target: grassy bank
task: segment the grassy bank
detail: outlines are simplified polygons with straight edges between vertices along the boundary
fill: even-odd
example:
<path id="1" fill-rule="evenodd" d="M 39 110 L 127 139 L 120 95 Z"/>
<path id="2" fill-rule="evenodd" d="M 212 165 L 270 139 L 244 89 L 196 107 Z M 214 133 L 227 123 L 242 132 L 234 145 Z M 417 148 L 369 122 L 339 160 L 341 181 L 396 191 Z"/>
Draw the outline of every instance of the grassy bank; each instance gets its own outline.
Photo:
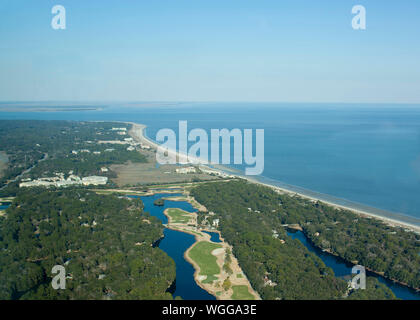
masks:
<path id="1" fill-rule="evenodd" d="M 216 261 L 216 256 L 212 255 L 212 251 L 222 247 L 221 245 L 204 241 L 200 241 L 189 251 L 189 257 L 199 266 L 200 270 L 199 275 L 208 277 L 202 282 L 204 283 L 213 281 L 217 279 L 216 275 L 220 274 L 221 270 Z"/>

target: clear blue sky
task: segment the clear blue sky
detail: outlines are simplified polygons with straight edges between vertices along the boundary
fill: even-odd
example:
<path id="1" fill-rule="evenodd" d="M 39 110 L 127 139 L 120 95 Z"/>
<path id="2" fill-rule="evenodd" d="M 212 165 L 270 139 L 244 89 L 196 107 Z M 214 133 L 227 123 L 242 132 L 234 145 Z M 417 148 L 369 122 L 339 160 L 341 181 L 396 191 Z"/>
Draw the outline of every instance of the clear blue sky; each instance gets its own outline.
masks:
<path id="1" fill-rule="evenodd" d="M 267 101 L 320 102 L 397 102 L 420 103 L 420 0 L 387 1 L 375 0 L 188 0 L 140 0 L 136 1 L 110 0 L 0 0 L 0 100 L 52 100 L 193 101 Z M 351 28 L 351 8 L 357 4 L 365 5 L 367 12 L 367 31 L 356 31 Z M 65 6 L 67 13 L 67 29 L 58 31 L 51 28 L 51 8 L 57 4 Z"/>

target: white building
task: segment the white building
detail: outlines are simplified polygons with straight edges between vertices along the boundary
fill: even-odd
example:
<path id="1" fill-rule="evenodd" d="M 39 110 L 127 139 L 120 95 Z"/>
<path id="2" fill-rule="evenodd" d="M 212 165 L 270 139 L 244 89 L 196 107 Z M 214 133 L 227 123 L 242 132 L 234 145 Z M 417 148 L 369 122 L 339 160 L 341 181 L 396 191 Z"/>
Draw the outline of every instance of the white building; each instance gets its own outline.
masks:
<path id="1" fill-rule="evenodd" d="M 122 145 L 131 144 L 131 143 L 127 141 L 115 140 L 101 140 L 97 142 L 99 143 L 97 144 L 118 144 Z"/>
<path id="2" fill-rule="evenodd" d="M 188 167 L 178 168 L 176 169 L 176 173 L 186 174 L 190 173 L 194 173 L 196 172 L 196 168 L 191 166 L 192 167 Z"/>
<path id="3" fill-rule="evenodd" d="M 20 183 L 19 185 L 20 189 L 22 187 L 29 187 L 44 186 L 48 187 L 55 184 L 55 182 L 51 182 L 39 180 L 34 180 L 36 181 L 24 182 Z"/>
<path id="4" fill-rule="evenodd" d="M 90 177 L 86 177 L 82 178 L 82 181 L 83 185 L 104 185 L 106 184 L 108 179 L 107 177 L 99 176 L 88 176 Z"/>
<path id="5" fill-rule="evenodd" d="M 19 185 L 20 188 L 25 187 L 37 187 L 41 186 L 48 187 L 54 186 L 57 187 L 64 187 L 72 185 L 103 185 L 107 183 L 108 179 L 107 177 L 97 176 L 92 176 L 81 178 L 77 176 L 71 175 L 66 179 L 60 179 L 56 177 L 46 178 L 41 178 L 33 181 L 21 182 Z"/>
<path id="6" fill-rule="evenodd" d="M 145 150 L 149 150 L 152 148 L 148 145 L 142 144 L 140 144 L 140 148 Z"/>
<path id="7" fill-rule="evenodd" d="M 219 225 L 219 219 L 214 219 L 213 222 L 213 227 L 218 227 Z"/>
<path id="8" fill-rule="evenodd" d="M 73 185 L 81 184 L 81 181 L 79 180 L 74 180 L 68 179 L 66 180 L 61 180 L 54 183 L 53 185 L 57 187 L 63 187 Z"/>

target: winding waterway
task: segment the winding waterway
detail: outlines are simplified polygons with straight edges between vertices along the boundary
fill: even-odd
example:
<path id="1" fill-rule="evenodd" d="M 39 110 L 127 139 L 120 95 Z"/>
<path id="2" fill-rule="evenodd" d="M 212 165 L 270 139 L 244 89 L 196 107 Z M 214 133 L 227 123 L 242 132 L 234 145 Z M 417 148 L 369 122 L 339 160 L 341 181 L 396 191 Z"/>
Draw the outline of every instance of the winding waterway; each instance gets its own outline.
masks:
<path id="1" fill-rule="evenodd" d="M 176 283 L 173 293 L 174 298 L 178 296 L 186 300 L 215 300 L 215 297 L 197 285 L 194 279 L 194 274 L 195 270 L 191 264 L 185 260 L 184 255 L 185 251 L 195 242 L 195 236 L 166 228 L 164 230 L 164 237 L 159 243 L 159 248 L 166 252 L 175 262 L 176 266 Z M 317 255 L 326 265 L 332 269 L 337 277 L 349 276 L 354 265 L 338 257 L 323 251 L 312 244 L 300 230 L 286 233 L 291 237 L 300 241 L 307 247 L 309 251 Z M 164 206 L 158 206 L 154 205 L 154 201 L 159 198 L 182 196 L 182 194 L 166 193 L 162 193 L 149 196 L 141 196 L 140 198 L 144 204 L 144 210 L 161 220 L 165 225 L 169 222 L 163 211 L 168 208 L 178 208 L 190 212 L 196 211 L 191 204 L 185 201 L 177 201 L 165 200 Z M 371 272 L 367 271 L 367 275 L 375 277 L 393 291 L 397 298 L 408 300 L 420 300 L 420 295 L 413 290 Z M 216 242 L 221 242 L 219 234 L 215 232 L 203 231 L 211 236 L 211 241 Z M 139 196 L 130 196 L 134 198 Z"/>
<path id="2" fill-rule="evenodd" d="M 195 242 L 195 238 L 193 235 L 165 228 L 164 231 L 164 237 L 159 243 L 159 248 L 166 252 L 175 262 L 176 266 L 176 282 L 174 290 L 172 293 L 174 298 L 178 296 L 185 300 L 215 300 L 215 297 L 197 285 L 194 279 L 194 274 L 195 270 L 191 264 L 185 260 L 184 255 L 185 251 Z M 182 194 L 168 194 L 163 193 L 150 196 L 144 196 L 140 197 L 144 204 L 144 210 L 148 212 L 152 215 L 160 219 L 162 223 L 167 224 L 168 220 L 163 211 L 168 208 L 178 208 L 190 212 L 195 212 L 196 210 L 187 201 L 175 201 L 165 200 L 164 206 L 158 206 L 154 205 L 154 200 L 171 196 L 182 196 Z"/>
<path id="3" fill-rule="evenodd" d="M 294 231 L 292 232 L 287 232 L 288 235 L 294 239 L 298 239 L 300 241 L 307 247 L 309 251 L 314 253 L 324 262 L 326 266 L 331 268 L 334 272 L 337 277 L 347 276 L 352 274 L 352 268 L 354 264 L 349 263 L 339 257 L 333 255 L 329 253 L 323 251 L 312 244 L 301 231 Z M 401 285 L 376 274 L 368 271 L 365 273 L 369 276 L 376 277 L 380 282 L 384 284 L 390 289 L 391 289 L 397 298 L 405 300 L 420 300 L 420 294 L 415 292 L 415 290 L 409 288 Z"/>

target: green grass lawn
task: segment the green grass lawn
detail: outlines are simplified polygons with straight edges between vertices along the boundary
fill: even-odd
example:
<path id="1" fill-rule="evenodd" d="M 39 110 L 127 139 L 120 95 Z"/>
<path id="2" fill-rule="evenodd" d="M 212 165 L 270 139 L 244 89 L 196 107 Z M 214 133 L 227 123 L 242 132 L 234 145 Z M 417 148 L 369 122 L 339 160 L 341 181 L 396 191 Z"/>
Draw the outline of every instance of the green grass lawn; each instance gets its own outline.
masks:
<path id="1" fill-rule="evenodd" d="M 248 288 L 247 286 L 243 285 L 234 285 L 236 286 L 232 286 L 233 293 L 231 297 L 234 300 L 253 300 L 255 299 L 253 295 L 249 293 Z"/>
<path id="2" fill-rule="evenodd" d="M 189 255 L 190 258 L 197 263 L 200 268 L 200 275 L 205 275 L 208 277 L 202 283 L 210 283 L 217 279 L 215 275 L 221 272 L 219 267 L 216 262 L 217 260 L 215 256 L 210 253 L 215 249 L 221 248 L 221 245 L 204 241 L 199 242 L 190 250 Z"/>
<path id="3" fill-rule="evenodd" d="M 187 212 L 177 208 L 170 208 L 167 210 L 167 214 L 171 217 L 171 222 L 174 223 L 188 223 L 188 222 L 190 219 L 190 213 Z"/>
<path id="4" fill-rule="evenodd" d="M 218 280 L 218 277 L 214 275 L 208 275 L 207 278 L 202 281 L 200 281 L 204 284 L 208 283 L 209 284 L 214 283 L 212 282 Z"/>
<path id="5" fill-rule="evenodd" d="M 238 273 L 237 276 L 237 278 L 243 278 L 243 275 L 240 273 Z"/>

